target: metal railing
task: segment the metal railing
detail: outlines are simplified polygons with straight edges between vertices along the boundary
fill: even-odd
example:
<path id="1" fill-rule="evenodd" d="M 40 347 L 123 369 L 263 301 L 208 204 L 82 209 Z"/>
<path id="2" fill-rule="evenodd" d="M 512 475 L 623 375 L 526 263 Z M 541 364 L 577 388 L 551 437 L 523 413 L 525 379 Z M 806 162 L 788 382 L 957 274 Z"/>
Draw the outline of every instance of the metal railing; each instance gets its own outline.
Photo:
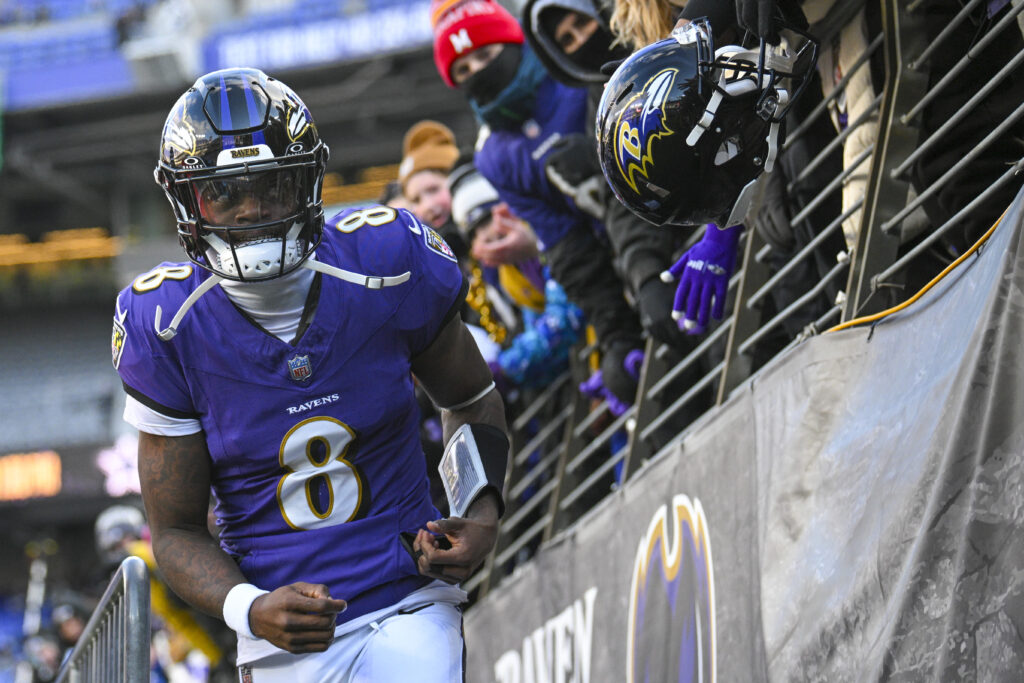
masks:
<path id="1" fill-rule="evenodd" d="M 612 416 L 606 403 L 593 405 L 575 389 L 586 376 L 586 348 L 576 354 L 570 371 L 526 404 L 513 425 L 513 454 L 507 485 L 507 511 L 494 554 L 465 587 L 481 595 L 528 558 L 538 546 L 565 529 L 651 458 L 669 452 L 696 422 L 775 355 L 836 324 L 889 307 L 913 294 L 921 276 L 926 280 L 941 271 L 941 259 L 954 260 L 948 238 L 982 209 L 997 216 L 1021 183 L 1024 150 L 1017 155 L 1006 141 L 1024 130 L 1024 100 L 1004 103 L 1007 113 L 944 167 L 934 168 L 923 182 L 914 169 L 943 148 L 963 147 L 961 125 L 1001 94 L 1024 62 L 1023 3 L 1015 1 L 989 18 L 989 2 L 899 2 L 895 0 L 840 0 L 812 30 L 825 46 L 847 41 L 844 58 L 833 55 L 842 72 L 820 100 L 792 118 L 782 154 L 804 148 L 806 160 L 796 168 L 780 163 L 795 243 L 782 250 L 768 243 L 757 225 L 747 227 L 741 247 L 741 266 L 729 285 L 731 314 L 682 351 L 648 342 L 635 405 L 618 417 Z M 986 188 L 938 220 L 926 212 L 927 205 L 972 174 L 975 162 L 1002 147 L 1009 147 L 1002 167 L 985 178 Z M 841 112 L 855 85 L 870 82 L 871 90 L 851 111 Z M 957 111 L 927 126 L 933 108 L 953 96 Z M 984 80 L 967 78 L 985 56 L 997 66 Z M 947 4 L 948 22 L 936 31 L 934 5 Z M 987 51 L 1016 44 L 1022 49 L 994 60 Z M 966 34 L 973 37 L 964 53 L 950 53 Z M 947 65 L 943 74 L 931 64 L 941 58 Z"/>
<path id="2" fill-rule="evenodd" d="M 83 632 L 56 679 L 56 683 L 147 683 L 150 679 L 150 605 L 148 568 L 141 558 L 130 556 L 122 562 L 89 620 Z"/>

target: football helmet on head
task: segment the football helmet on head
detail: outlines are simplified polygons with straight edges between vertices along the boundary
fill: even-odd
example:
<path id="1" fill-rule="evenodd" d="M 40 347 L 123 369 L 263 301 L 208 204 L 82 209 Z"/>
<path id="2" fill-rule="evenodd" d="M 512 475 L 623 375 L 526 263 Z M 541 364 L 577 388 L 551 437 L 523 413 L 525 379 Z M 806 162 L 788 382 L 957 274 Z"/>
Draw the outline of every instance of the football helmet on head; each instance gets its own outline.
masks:
<path id="1" fill-rule="evenodd" d="M 795 54 L 761 43 L 760 50 L 728 45 L 715 50 L 709 21 L 699 19 L 673 32 L 671 37 L 638 50 L 619 66 L 607 84 L 600 102 L 596 124 L 601 166 L 605 176 L 619 200 L 637 215 L 655 224 L 701 225 L 712 222 L 726 227 L 742 220 L 761 172 L 771 170 L 783 139 L 781 124 L 793 101 L 801 94 L 816 64 L 817 42 L 804 32 L 805 45 Z"/>
<path id="2" fill-rule="evenodd" d="M 164 190 L 176 215 L 180 243 L 192 262 L 226 279 L 245 281 L 273 279 L 298 268 L 316 248 L 322 236 L 324 220 L 321 193 L 328 152 L 305 105 L 288 86 L 256 69 L 238 68 L 213 72 L 199 78 L 176 102 L 164 125 L 160 146 L 160 158 L 153 175 Z"/>

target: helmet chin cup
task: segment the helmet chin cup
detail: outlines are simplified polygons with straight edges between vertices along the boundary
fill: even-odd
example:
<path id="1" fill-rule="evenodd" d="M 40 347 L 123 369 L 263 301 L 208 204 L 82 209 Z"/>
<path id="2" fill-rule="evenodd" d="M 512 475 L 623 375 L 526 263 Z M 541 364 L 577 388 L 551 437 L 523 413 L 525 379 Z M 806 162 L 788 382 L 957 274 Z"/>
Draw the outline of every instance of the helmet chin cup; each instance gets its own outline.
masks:
<path id="1" fill-rule="evenodd" d="M 286 235 L 271 236 L 251 241 L 232 244 L 211 231 L 201 235 L 207 246 L 205 253 L 208 262 L 213 271 L 227 278 L 245 281 L 256 281 L 276 278 L 295 270 L 301 263 L 307 252 L 303 247 L 303 240 L 297 239 L 304 225 L 300 222 L 294 222 Z M 248 232 L 240 229 L 229 229 L 225 232 Z M 255 230 L 266 230 L 262 227 Z"/>

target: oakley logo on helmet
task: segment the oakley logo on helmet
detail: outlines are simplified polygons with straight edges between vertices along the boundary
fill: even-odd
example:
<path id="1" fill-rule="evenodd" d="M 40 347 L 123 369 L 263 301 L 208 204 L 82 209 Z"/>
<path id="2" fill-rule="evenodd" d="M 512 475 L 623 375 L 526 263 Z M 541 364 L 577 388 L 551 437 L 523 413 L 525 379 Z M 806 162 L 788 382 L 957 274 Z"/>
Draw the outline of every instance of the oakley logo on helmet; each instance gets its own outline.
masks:
<path id="1" fill-rule="evenodd" d="M 615 144 L 616 158 L 620 172 L 634 192 L 638 192 L 636 174 L 648 178 L 648 165 L 653 164 L 652 149 L 653 142 L 657 139 L 673 134 L 666 121 L 664 104 L 678 73 L 677 69 L 669 68 L 661 71 L 649 80 L 641 92 L 632 98 L 622 111 L 616 126 Z"/>

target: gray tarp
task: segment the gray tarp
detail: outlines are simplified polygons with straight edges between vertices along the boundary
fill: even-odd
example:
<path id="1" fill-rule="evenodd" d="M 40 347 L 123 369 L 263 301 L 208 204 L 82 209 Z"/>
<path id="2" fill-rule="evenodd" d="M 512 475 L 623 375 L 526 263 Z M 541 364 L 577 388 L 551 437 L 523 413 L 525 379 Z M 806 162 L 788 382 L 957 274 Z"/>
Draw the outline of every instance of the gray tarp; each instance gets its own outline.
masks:
<path id="1" fill-rule="evenodd" d="M 712 680 L 733 681 L 858 681 L 863 680 L 1024 681 L 1024 248 L 1021 244 L 1022 202 L 1021 196 L 984 248 L 911 307 L 876 324 L 813 338 L 777 360 L 689 432 L 676 451 L 655 461 L 467 613 L 468 682 L 531 683 Z M 699 542 L 701 516 L 706 522 L 710 551 Z M 713 589 L 701 572 L 712 565 Z M 661 510 L 667 525 L 652 524 Z"/>

